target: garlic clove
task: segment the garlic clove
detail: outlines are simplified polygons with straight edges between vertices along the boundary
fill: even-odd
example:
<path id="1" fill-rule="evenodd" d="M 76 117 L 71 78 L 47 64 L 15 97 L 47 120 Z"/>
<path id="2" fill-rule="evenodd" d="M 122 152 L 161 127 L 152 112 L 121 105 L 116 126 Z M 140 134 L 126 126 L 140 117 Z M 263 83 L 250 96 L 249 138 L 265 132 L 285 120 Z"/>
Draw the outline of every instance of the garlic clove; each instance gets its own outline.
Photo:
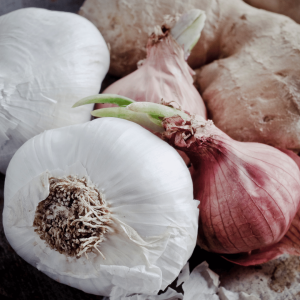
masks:
<path id="1" fill-rule="evenodd" d="M 198 237 L 198 243 L 207 250 L 220 253 L 234 253 L 247 252 L 274 244 L 281 240 L 288 229 L 299 207 L 300 199 L 300 173 L 298 167 L 289 157 L 278 150 L 266 145 L 255 143 L 243 143 L 234 141 L 218 129 L 210 122 L 202 125 L 202 119 L 199 124 L 196 120 L 192 120 L 190 128 L 175 124 L 176 119 L 168 118 L 165 124 L 167 131 L 165 135 L 169 142 L 177 148 L 186 151 L 190 158 L 194 169 L 193 177 L 195 198 L 200 199 L 200 223 Z M 183 138 L 190 133 L 190 138 Z"/>

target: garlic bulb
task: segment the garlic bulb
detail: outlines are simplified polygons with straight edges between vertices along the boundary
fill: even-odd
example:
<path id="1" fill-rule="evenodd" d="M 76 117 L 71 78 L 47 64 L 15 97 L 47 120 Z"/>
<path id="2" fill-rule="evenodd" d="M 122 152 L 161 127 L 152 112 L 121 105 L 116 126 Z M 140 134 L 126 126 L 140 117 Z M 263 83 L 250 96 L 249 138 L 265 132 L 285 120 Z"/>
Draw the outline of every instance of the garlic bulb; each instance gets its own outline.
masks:
<path id="1" fill-rule="evenodd" d="M 80 289 L 89 293 L 108 296 L 114 287 L 134 293 L 153 295 L 171 283 L 176 277 L 192 253 L 196 243 L 198 220 L 198 201 L 193 200 L 193 191 L 191 177 L 183 161 L 174 149 L 154 135 L 140 126 L 129 121 L 112 118 L 104 118 L 85 123 L 47 131 L 27 141 L 16 153 L 12 159 L 7 170 L 5 183 L 3 220 L 6 237 L 16 252 L 28 262 L 55 280 Z"/>
<path id="2" fill-rule="evenodd" d="M 0 17 L 0 158 L 0 172 L 5 173 L 8 164 L 15 151 L 28 139 L 45 130 L 85 122 L 90 120 L 90 113 L 92 106 L 76 109 L 71 109 L 72 104 L 77 100 L 92 94 L 98 93 L 103 79 L 109 67 L 109 53 L 105 41 L 95 26 L 84 18 L 72 13 L 58 12 L 35 8 L 28 8 L 15 11 Z"/>

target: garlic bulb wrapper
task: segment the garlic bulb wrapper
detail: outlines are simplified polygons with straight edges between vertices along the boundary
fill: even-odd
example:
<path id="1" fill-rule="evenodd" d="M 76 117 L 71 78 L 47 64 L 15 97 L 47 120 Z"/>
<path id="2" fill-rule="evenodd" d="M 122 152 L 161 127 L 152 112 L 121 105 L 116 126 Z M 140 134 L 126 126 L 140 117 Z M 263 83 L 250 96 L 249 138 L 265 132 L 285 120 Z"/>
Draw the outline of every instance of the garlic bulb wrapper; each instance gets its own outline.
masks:
<path id="1" fill-rule="evenodd" d="M 5 199 L 3 217 L 6 237 L 16 252 L 28 262 L 55 280 L 94 294 L 109 295 L 113 287 L 119 287 L 133 293 L 154 294 L 163 289 L 175 279 L 194 249 L 196 241 L 198 221 L 198 201 L 193 200 L 192 182 L 188 170 L 175 150 L 167 144 L 140 126 L 128 121 L 111 118 L 104 118 L 85 123 L 47 131 L 27 141 L 16 153 L 12 159 L 7 170 L 4 195 Z M 52 232 L 62 230 L 60 224 L 46 223 L 52 228 L 49 234 L 55 243 L 53 247 L 39 237 L 42 230 L 48 230 L 33 225 L 34 221 L 40 222 L 40 211 L 45 208 L 49 209 L 48 215 L 51 220 L 64 215 L 61 211 L 77 214 L 76 218 L 83 220 L 77 224 L 81 229 L 89 230 L 92 226 L 87 224 L 82 229 L 83 221 L 95 226 L 100 223 L 101 229 L 108 228 L 103 234 L 103 240 L 96 245 L 101 254 L 97 251 L 87 251 L 81 255 L 68 255 L 53 249 L 57 241 L 61 251 L 66 245 L 58 239 L 67 239 L 60 234 L 55 238 Z M 58 187 L 63 191 L 52 194 L 55 187 L 53 183 L 73 181 L 68 187 Z M 78 237 L 83 244 L 100 235 L 91 233 L 88 237 Z M 87 185 L 74 192 L 69 186 Z M 82 205 L 87 209 L 84 213 L 77 213 Z M 46 198 L 48 202 L 44 207 L 37 209 Z M 105 218 L 104 209 L 109 218 L 99 223 L 99 219 Z M 100 203 L 92 205 L 97 199 L 98 195 Z M 69 228 L 74 220 L 70 216 Z M 58 219 L 56 223 L 67 223 Z M 86 192 L 89 196 L 81 197 Z M 88 198 L 90 207 L 86 203 Z"/>
<path id="2" fill-rule="evenodd" d="M 8 164 L 15 151 L 28 139 L 48 129 L 86 122 L 90 119 L 91 106 L 71 110 L 72 104 L 81 98 L 99 92 L 102 81 L 109 67 L 109 53 L 105 41 L 95 26 L 84 18 L 72 13 L 58 12 L 35 8 L 27 8 L 15 11 L 0 17 L 0 87 L 1 91 L 0 102 L 0 172 L 5 173 Z"/>
<path id="3" fill-rule="evenodd" d="M 299 208 L 300 198 L 300 170 L 292 159 L 277 149 L 267 145 L 256 143 L 244 143 L 235 141 L 213 125 L 212 121 L 207 121 L 196 117 L 184 122 L 182 118 L 176 117 L 166 118 L 163 122 L 166 130 L 165 135 L 170 144 L 183 151 L 189 156 L 193 166 L 192 175 L 194 187 L 194 197 L 200 200 L 200 214 L 198 238 L 198 244 L 206 250 L 224 254 L 230 254 L 246 252 L 247 258 L 237 263 L 248 265 L 265 262 L 283 253 L 274 254 L 276 243 L 280 242 L 289 228 Z M 259 260 L 255 256 L 261 249 L 265 249 Z M 229 256 L 229 260 L 235 262 L 235 256 Z M 254 249 L 254 256 L 250 254 Z"/>
<path id="4" fill-rule="evenodd" d="M 173 26 L 174 20 L 167 19 L 162 27 L 156 26 L 154 32 L 149 38 L 147 46 L 147 57 L 136 71 L 130 74 L 109 86 L 103 93 L 108 94 L 118 94 L 132 99 L 136 101 L 141 101 L 159 103 L 163 100 L 165 102 L 177 103 L 182 109 L 202 116 L 206 119 L 206 109 L 203 100 L 193 84 L 193 80 L 192 76 L 194 72 L 188 65 L 185 60 L 185 54 L 184 49 L 187 43 L 180 39 L 189 37 L 198 39 L 204 25 L 205 13 L 199 10 L 193 10 L 182 16 Z M 177 29 L 175 33 L 179 43 L 174 39 L 171 33 L 171 29 Z M 96 104 L 96 108 L 109 107 L 109 104 Z M 191 19 L 192 25 L 181 20 Z M 193 33 L 188 35 L 188 30 Z M 196 14 L 198 16 L 193 23 Z M 199 25 L 195 26 L 198 21 Z"/>

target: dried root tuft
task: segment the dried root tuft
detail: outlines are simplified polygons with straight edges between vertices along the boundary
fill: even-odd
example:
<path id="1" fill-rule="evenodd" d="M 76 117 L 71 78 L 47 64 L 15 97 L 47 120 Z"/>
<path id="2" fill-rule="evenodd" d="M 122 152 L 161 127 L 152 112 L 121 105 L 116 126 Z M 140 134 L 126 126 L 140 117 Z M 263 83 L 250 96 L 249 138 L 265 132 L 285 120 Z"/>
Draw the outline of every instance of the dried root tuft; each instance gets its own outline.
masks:
<path id="1" fill-rule="evenodd" d="M 87 253 L 92 252 L 100 254 L 105 260 L 104 256 L 99 249 L 98 245 L 105 240 L 105 233 L 112 231 L 111 224 L 112 223 L 110 211 L 106 203 L 103 195 L 93 186 L 89 184 L 85 178 L 80 179 L 75 176 L 67 176 L 69 177 L 58 178 L 50 177 L 50 192 L 48 197 L 44 200 L 40 202 L 36 210 L 34 224 L 35 230 L 44 241 L 52 248 L 68 256 L 75 256 L 78 258 L 85 254 L 88 259 Z"/>

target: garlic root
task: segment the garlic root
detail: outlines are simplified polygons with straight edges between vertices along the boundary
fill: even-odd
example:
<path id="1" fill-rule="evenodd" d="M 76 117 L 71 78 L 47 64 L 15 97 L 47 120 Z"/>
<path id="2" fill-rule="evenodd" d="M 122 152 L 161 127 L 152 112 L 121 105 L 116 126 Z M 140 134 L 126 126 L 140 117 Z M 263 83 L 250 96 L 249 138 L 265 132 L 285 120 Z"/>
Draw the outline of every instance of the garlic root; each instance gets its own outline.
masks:
<path id="1" fill-rule="evenodd" d="M 97 245 L 105 240 L 105 234 L 113 229 L 109 228 L 112 222 L 111 218 L 111 214 L 103 196 L 94 186 L 89 185 L 85 178 L 80 179 L 73 176 L 69 176 L 64 178 L 49 178 L 50 188 L 49 196 L 44 200 L 40 202 L 36 210 L 36 214 L 34 222 L 35 231 L 39 234 L 40 238 L 46 242 L 50 248 L 68 256 L 73 256 L 80 257 L 83 253 L 88 257 L 87 253 L 94 251 L 98 252 L 103 258 L 105 258 L 97 246 Z"/>

